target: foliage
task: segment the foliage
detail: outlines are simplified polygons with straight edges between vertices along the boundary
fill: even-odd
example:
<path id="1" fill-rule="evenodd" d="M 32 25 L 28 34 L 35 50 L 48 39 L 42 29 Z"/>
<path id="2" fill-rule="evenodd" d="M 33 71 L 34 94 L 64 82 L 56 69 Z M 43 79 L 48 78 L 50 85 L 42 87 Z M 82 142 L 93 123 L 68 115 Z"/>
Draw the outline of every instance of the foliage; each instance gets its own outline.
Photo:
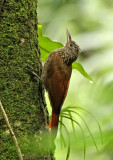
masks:
<path id="1" fill-rule="evenodd" d="M 40 23 L 38 26 L 38 33 L 39 39 L 38 37 L 39 43 L 39 45 L 41 53 L 41 57 L 42 61 L 45 61 L 50 53 L 51 52 L 56 49 L 63 47 L 63 45 L 61 43 L 53 41 L 49 38 L 42 35 L 42 29 Z"/>
<path id="2" fill-rule="evenodd" d="M 80 46 L 84 51 L 80 58 L 79 63 L 83 65 L 86 70 L 91 76 L 94 81 L 91 83 L 82 77 L 78 72 L 74 72 L 71 79 L 70 88 L 63 107 L 73 105 L 73 106 L 77 105 L 81 106 L 86 109 L 96 117 L 100 124 L 102 130 L 103 138 L 103 146 L 101 146 L 100 141 L 100 136 L 97 125 L 93 122 L 91 117 L 85 115 L 81 111 L 81 116 L 83 117 L 91 131 L 93 135 L 99 149 L 99 154 L 95 152 L 93 143 L 92 143 L 87 130 L 82 121 L 78 115 L 73 115 L 75 119 L 79 122 L 82 127 L 85 134 L 86 147 L 87 147 L 86 155 L 86 159 L 99 160 L 112 160 L 113 154 L 112 149 L 113 151 L 113 120 L 112 116 L 113 110 L 112 108 L 113 104 L 113 56 L 113 46 L 112 44 L 113 40 L 112 36 L 113 22 L 113 5 L 112 1 L 108 0 L 70 0 L 61 0 L 48 2 L 45 0 L 39 2 L 39 21 L 44 25 L 43 29 L 43 33 L 49 37 L 58 41 L 63 42 L 65 41 L 65 28 L 68 27 L 72 34 L 73 39 L 78 42 Z M 68 127 L 70 137 L 71 149 L 71 153 L 69 159 L 71 160 L 75 159 L 80 160 L 84 158 L 80 156 L 83 152 L 83 141 L 82 136 L 78 127 L 76 125 L 75 131 L 70 128 L 71 123 L 65 119 L 62 123 Z M 66 152 L 66 148 L 60 148 L 60 138 L 64 134 L 62 132 L 61 136 L 59 132 L 56 142 L 57 146 L 56 151 L 56 156 L 58 160 L 64 159 L 64 155 Z M 73 138 L 73 134 L 76 134 L 76 138 Z M 69 143 L 65 141 L 63 144 L 66 143 L 65 146 Z M 77 67 L 75 62 L 73 65 Z"/>
<path id="3" fill-rule="evenodd" d="M 38 33 L 39 39 L 39 45 L 41 53 L 41 57 L 42 61 L 45 61 L 49 55 L 50 53 L 51 52 L 56 49 L 63 47 L 63 44 L 62 44 L 58 42 L 52 41 L 50 38 L 43 36 L 42 31 L 42 26 L 40 23 L 38 26 L 38 31 L 39 35 Z M 76 62 L 74 62 L 72 67 L 74 68 L 72 69 L 77 69 L 82 75 L 91 81 L 93 81 L 92 79 L 84 69 L 82 65 Z"/>
<path id="4" fill-rule="evenodd" d="M 65 119 L 65 118 L 70 120 L 71 122 L 72 127 L 75 138 L 76 138 L 75 129 L 75 124 L 78 125 L 81 130 L 83 136 L 84 148 L 84 160 L 85 158 L 86 150 L 85 135 L 84 131 L 83 131 L 82 127 L 78 121 L 73 117 L 76 117 L 72 114 L 74 114 L 78 115 L 85 125 L 94 144 L 96 148 L 96 149 L 98 153 L 98 148 L 95 140 L 92 133 L 91 132 L 89 128 L 87 123 L 77 110 L 82 111 L 83 111 L 91 116 L 96 122 L 98 126 L 100 132 L 100 136 L 102 144 L 103 144 L 103 141 L 101 128 L 99 122 L 97 120 L 91 113 L 84 109 L 78 106 L 67 106 L 69 107 L 65 107 L 64 110 L 63 108 L 60 116 L 61 117 L 60 122 L 60 134 L 61 144 L 63 141 L 65 147 L 65 139 L 62 132 L 62 123 L 65 128 L 67 132 L 69 131 L 68 130 L 66 126 L 63 123 L 63 119 Z M 69 141 L 68 146 L 67 157 L 69 157 L 70 151 L 70 137 L 69 133 L 68 133 L 68 137 Z"/>
<path id="5" fill-rule="evenodd" d="M 86 126 L 92 139 L 95 146 L 98 152 L 98 150 L 97 145 L 91 132 L 87 124 L 80 114 L 77 112 L 73 110 L 76 109 L 82 109 L 79 107 L 65 107 L 67 108 L 63 109 L 60 115 L 61 116 L 60 125 L 60 137 L 61 143 L 63 143 L 65 147 L 65 139 L 62 132 L 62 126 L 64 127 L 67 134 L 68 140 L 68 148 L 67 153 L 66 160 L 68 160 L 70 153 L 70 136 L 67 128 L 63 122 L 62 123 L 63 119 L 64 118 L 68 118 L 66 119 L 71 120 L 73 131 L 75 134 L 75 128 L 74 123 L 76 123 L 80 128 L 82 132 L 84 141 L 84 160 L 85 158 L 85 154 L 86 150 L 85 143 L 85 139 L 84 132 L 80 124 L 76 121 L 72 115 L 74 113 L 78 115 L 82 119 Z M 61 43 L 52 41 L 50 38 L 43 36 L 42 31 L 42 26 L 40 23 L 38 26 L 39 45 L 41 52 L 41 57 L 42 61 L 45 61 L 49 55 L 49 53 L 58 48 L 63 47 L 63 45 Z M 82 75 L 91 81 L 93 81 L 92 79 L 87 73 L 82 66 L 82 65 L 76 62 L 74 62 L 73 65 L 73 69 L 77 69 Z M 98 122 L 96 123 L 98 123 L 101 135 L 101 140 L 102 138 L 102 134 L 100 126 Z"/>

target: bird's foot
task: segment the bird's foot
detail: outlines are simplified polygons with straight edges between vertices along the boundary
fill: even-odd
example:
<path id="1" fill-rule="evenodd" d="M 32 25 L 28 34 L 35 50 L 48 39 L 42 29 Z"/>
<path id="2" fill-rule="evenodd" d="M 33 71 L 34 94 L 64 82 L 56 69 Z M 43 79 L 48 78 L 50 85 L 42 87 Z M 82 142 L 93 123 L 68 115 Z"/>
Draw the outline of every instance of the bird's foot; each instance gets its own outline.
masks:
<path id="1" fill-rule="evenodd" d="M 30 76 L 32 76 L 36 79 L 37 79 L 41 81 L 41 79 L 34 70 L 32 66 L 27 65 L 25 69 L 28 70 L 26 71 L 32 75 Z"/>

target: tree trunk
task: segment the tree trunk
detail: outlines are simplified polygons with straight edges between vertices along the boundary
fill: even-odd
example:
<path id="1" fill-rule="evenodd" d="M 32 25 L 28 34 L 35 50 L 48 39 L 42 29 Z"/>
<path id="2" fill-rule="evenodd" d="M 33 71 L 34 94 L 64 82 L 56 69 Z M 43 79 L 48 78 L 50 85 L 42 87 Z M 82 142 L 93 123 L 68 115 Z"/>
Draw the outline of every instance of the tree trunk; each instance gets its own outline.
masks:
<path id="1" fill-rule="evenodd" d="M 45 103 L 44 96 L 44 90 L 40 79 L 36 77 L 31 73 L 27 70 L 28 66 L 32 67 L 40 78 L 42 68 L 40 58 L 40 54 L 38 46 L 37 23 L 37 0 L 26 0 L 28 1 L 20 0 L 3 0 L 0 3 L 0 39 L 0 86 L 0 98 L 3 105 L 8 116 L 11 125 L 18 141 L 24 160 L 37 160 L 52 159 L 52 156 L 48 147 L 46 136 L 42 136 L 44 129 L 47 124 L 48 118 L 48 114 Z M 17 151 L 12 138 L 9 131 L 1 111 L 0 109 L 0 160 L 19 160 L 18 156 Z"/>

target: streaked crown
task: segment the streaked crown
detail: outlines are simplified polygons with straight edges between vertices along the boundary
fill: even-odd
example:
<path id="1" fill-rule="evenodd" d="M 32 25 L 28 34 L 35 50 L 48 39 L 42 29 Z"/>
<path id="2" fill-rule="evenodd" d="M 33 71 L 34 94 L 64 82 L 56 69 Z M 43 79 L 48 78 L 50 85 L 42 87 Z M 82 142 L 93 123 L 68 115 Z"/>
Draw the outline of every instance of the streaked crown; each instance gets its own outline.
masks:
<path id="1" fill-rule="evenodd" d="M 78 46 L 76 42 L 71 39 L 71 36 L 68 29 L 66 30 L 67 34 L 67 41 L 64 47 L 63 48 L 63 52 L 61 56 L 63 60 L 67 65 L 71 65 L 78 57 L 80 51 L 80 47 Z"/>

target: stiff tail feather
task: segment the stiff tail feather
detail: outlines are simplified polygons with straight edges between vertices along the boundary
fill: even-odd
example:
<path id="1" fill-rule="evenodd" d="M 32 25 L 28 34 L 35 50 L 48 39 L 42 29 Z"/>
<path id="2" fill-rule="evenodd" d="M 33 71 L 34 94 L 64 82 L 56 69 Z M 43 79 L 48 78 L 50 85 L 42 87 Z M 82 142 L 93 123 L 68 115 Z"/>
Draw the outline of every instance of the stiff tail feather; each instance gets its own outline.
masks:
<path id="1" fill-rule="evenodd" d="M 58 126 L 59 118 L 59 114 L 56 114 L 52 112 L 51 120 L 50 121 L 48 126 L 46 127 L 51 129 L 56 128 L 57 130 Z"/>

